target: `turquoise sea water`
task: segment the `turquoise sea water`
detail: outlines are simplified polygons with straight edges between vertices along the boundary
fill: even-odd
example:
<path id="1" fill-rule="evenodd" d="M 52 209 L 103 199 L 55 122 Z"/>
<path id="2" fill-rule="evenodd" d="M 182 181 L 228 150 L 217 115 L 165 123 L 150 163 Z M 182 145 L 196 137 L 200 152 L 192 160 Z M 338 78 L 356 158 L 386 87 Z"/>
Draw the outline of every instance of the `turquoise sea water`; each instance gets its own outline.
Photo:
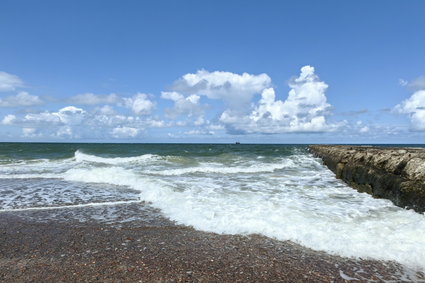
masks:
<path id="1" fill-rule="evenodd" d="M 425 269 L 425 215 L 396 207 L 388 200 L 377 199 L 351 189 L 308 152 L 307 145 L 166 144 L 120 144 L 0 143 L 0 213 L 14 213 L 49 210 L 79 221 L 130 221 L 136 219 L 148 219 L 151 213 L 158 213 L 176 223 L 193 227 L 200 230 L 228 234 L 260 234 L 280 240 L 290 240 L 307 247 L 343 256 L 397 261 L 412 268 Z M 82 207 L 86 208 L 84 215 L 68 213 Z M 143 209 L 126 209 L 125 204 L 140 205 Z M 98 207 L 106 208 L 99 213 Z"/>

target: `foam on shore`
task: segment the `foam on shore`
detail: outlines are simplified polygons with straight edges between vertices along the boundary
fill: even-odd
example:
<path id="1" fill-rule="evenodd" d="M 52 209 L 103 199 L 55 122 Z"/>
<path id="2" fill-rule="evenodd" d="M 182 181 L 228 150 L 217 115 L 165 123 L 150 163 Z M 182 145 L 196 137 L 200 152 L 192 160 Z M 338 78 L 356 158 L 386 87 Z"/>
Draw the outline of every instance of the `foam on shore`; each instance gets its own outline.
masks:
<path id="1" fill-rule="evenodd" d="M 37 206 L 61 208 L 54 201 L 66 197 L 68 208 L 72 205 L 95 205 L 107 202 L 111 203 L 132 200 L 137 195 L 137 201 L 145 201 L 161 211 L 168 218 L 180 224 L 191 226 L 199 230 L 225 234 L 260 234 L 283 241 L 290 240 L 310 248 L 342 256 L 397 261 L 410 267 L 425 270 L 425 215 L 396 207 L 389 200 L 375 199 L 369 195 L 352 190 L 321 164 L 320 160 L 302 151 L 295 151 L 291 154 L 274 156 L 266 154 L 260 158 L 233 154 L 174 158 L 155 155 L 142 155 L 134 157 L 104 157 L 77 152 L 74 158 L 28 163 L 11 171 L 12 165 L 0 168 L 0 174 L 8 176 L 11 182 L 23 176 L 21 194 L 17 195 L 19 191 L 9 192 L 10 200 L 4 200 L 3 209 L 32 209 L 33 199 L 38 198 Z M 42 191 L 45 185 L 37 185 L 44 177 L 51 189 Z M 56 196 L 49 195 L 56 190 Z M 35 175 L 41 180 L 33 179 Z"/>

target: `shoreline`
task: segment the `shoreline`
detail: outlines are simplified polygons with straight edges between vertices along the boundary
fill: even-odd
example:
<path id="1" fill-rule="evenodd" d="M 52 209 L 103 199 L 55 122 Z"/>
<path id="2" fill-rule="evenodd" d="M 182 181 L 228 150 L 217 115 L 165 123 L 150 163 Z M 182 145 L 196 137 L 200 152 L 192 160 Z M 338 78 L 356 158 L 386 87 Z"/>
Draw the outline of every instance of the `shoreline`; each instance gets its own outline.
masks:
<path id="1" fill-rule="evenodd" d="M 375 280 L 393 280 L 398 281 L 408 278 L 412 280 L 425 280 L 425 275 L 421 272 L 413 272 L 396 263 L 346 258 L 308 249 L 290 241 L 279 241 L 259 235 L 222 235 L 199 231 L 189 227 L 177 225 L 156 214 L 154 222 L 134 221 L 117 225 L 93 222 L 84 222 L 48 220 L 38 221 L 31 217 L 38 217 L 37 212 L 28 212 L 22 213 L 0 212 L 0 281 L 5 282 L 76 282 L 195 282 L 200 281 L 233 282 L 275 281 L 282 282 L 347 282 L 354 279 L 362 281 Z M 43 211 L 44 215 L 52 213 L 52 211 Z"/>

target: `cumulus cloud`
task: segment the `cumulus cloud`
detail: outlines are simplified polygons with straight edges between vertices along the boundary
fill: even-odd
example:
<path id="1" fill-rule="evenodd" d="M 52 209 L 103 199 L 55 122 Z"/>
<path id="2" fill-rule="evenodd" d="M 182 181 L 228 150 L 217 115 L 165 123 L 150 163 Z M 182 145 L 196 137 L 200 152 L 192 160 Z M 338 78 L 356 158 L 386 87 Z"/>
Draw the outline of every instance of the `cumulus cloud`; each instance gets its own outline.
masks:
<path id="1" fill-rule="evenodd" d="M 115 94 L 103 95 L 98 95 L 91 93 L 83 93 L 85 94 L 80 94 L 72 97 L 68 100 L 72 103 L 82 105 L 87 105 L 108 104 L 115 104 L 121 101 L 119 96 Z"/>
<path id="2" fill-rule="evenodd" d="M 116 138 L 133 138 L 137 136 L 139 132 L 139 129 L 130 127 L 117 127 L 112 130 L 112 136 Z"/>
<path id="3" fill-rule="evenodd" d="M 2 121 L 2 124 L 7 125 L 13 125 L 17 119 L 15 115 L 9 114 L 5 116 Z"/>
<path id="4" fill-rule="evenodd" d="M 139 93 L 129 98 L 123 98 L 124 102 L 124 106 L 129 108 L 137 115 L 147 115 L 151 113 L 155 106 L 155 103 L 150 100 L 149 99 L 147 95 L 143 93 Z"/>
<path id="5" fill-rule="evenodd" d="M 89 112 L 81 108 L 73 106 L 67 106 L 55 111 L 46 111 L 38 113 L 29 113 L 19 117 L 10 113 L 1 120 L 2 125 L 15 126 L 22 129 L 23 136 L 30 137 L 71 138 L 136 138 L 145 128 L 159 128 L 167 125 L 162 121 L 151 117 L 145 117 L 117 114 L 111 107 L 107 106 L 100 108 L 96 108 Z M 32 131 L 23 129 L 33 129 Z"/>
<path id="6" fill-rule="evenodd" d="M 10 96 L 0 99 L 0 107 L 10 107 L 29 106 L 33 106 L 43 104 L 43 101 L 37 96 L 31 95 L 26 92 L 20 92 L 16 95 Z"/>
<path id="7" fill-rule="evenodd" d="M 20 121 L 15 118 L 14 120 L 20 123 L 24 124 L 45 125 L 51 124 L 56 125 L 76 125 L 81 124 L 84 119 L 86 115 L 86 111 L 80 108 L 72 106 L 68 106 L 63 108 L 56 112 L 50 112 L 46 111 L 41 113 L 30 113 L 25 115 Z"/>
<path id="8" fill-rule="evenodd" d="M 16 90 L 16 89 L 24 86 L 24 84 L 23 82 L 18 76 L 4 72 L 0 71 L 0 91 L 12 91 Z"/>
<path id="9" fill-rule="evenodd" d="M 110 113 L 116 111 L 109 105 L 116 105 L 131 109 L 132 112 L 137 115 L 146 115 L 150 114 L 155 107 L 155 102 L 149 99 L 148 95 L 143 93 L 138 93 L 131 97 L 122 97 L 114 93 L 106 95 L 97 94 L 89 93 L 81 94 L 72 97 L 68 100 L 74 104 L 83 105 L 91 105 L 108 104 L 101 108 L 97 108 L 97 110 L 105 112 L 106 111 Z"/>
<path id="10" fill-rule="evenodd" d="M 39 113 L 29 113 L 21 117 L 10 114 L 5 116 L 2 121 L 3 125 L 22 127 L 22 137 L 45 137 L 62 138 L 66 137 L 73 138 L 78 138 L 80 135 L 80 130 L 84 130 L 83 123 L 88 119 L 88 113 L 83 109 L 72 106 L 68 106 L 60 109 L 58 111 L 52 112 L 47 111 Z M 78 128 L 82 128 L 76 132 L 72 130 Z"/>
<path id="11" fill-rule="evenodd" d="M 76 127 L 81 126 L 88 116 L 88 113 L 83 109 L 72 106 L 68 106 L 62 108 L 57 111 L 51 112 L 47 111 L 39 113 L 28 113 L 22 117 L 18 117 L 10 114 L 5 116 L 2 121 L 2 124 L 7 125 L 18 126 L 23 128 L 40 130 L 38 132 L 54 132 L 54 136 L 66 136 L 64 135 L 72 136 L 72 127 Z"/>
<path id="12" fill-rule="evenodd" d="M 191 95 L 193 94 L 206 96 L 211 99 L 222 99 L 231 109 L 243 109 L 249 104 L 254 95 L 259 93 L 271 85 L 271 79 L 267 74 L 251 75 L 253 74 L 244 73 L 241 75 L 229 72 L 216 71 L 214 72 L 209 72 L 205 70 L 201 70 L 193 74 L 193 73 L 186 74 L 172 85 L 172 90 L 187 95 Z"/>
<path id="13" fill-rule="evenodd" d="M 419 90 L 414 93 L 411 97 L 403 101 L 399 104 L 394 107 L 394 112 L 404 114 L 408 114 L 411 122 L 411 126 L 413 130 L 421 131 L 425 131 L 425 90 Z"/>
<path id="14" fill-rule="evenodd" d="M 170 118 L 175 118 L 180 115 L 187 114 L 189 117 L 202 115 L 204 110 L 205 106 L 200 104 L 200 96 L 193 94 L 186 97 L 178 92 L 172 91 L 174 92 L 162 92 L 161 98 L 174 101 L 174 107 L 166 110 L 166 115 Z"/>
<path id="15" fill-rule="evenodd" d="M 220 121 L 226 125 L 229 129 L 249 133 L 274 133 L 297 132 L 322 132 L 335 130 L 342 124 L 330 124 L 326 121 L 326 117 L 329 113 L 330 104 L 327 103 L 325 92 L 328 87 L 326 83 L 322 82 L 316 74 L 314 68 L 310 66 L 303 66 L 299 77 L 293 79 L 289 82 L 290 90 L 286 100 L 278 100 L 273 88 L 264 89 L 261 94 L 261 98 L 257 104 L 253 106 L 251 113 L 247 115 L 241 115 L 229 108 L 221 114 Z"/>
<path id="16" fill-rule="evenodd" d="M 55 110 L 40 112 L 13 113 L 5 116 L 0 122 L 4 125 L 19 127 L 25 137 L 39 137 L 43 136 L 67 138 L 116 138 L 123 139 L 140 137 L 146 129 L 176 126 L 187 127 L 185 134 L 198 135 L 210 135 L 218 132 L 237 133 L 241 134 L 248 133 L 268 134 L 294 132 L 324 132 L 336 130 L 345 123 L 329 123 L 330 106 L 325 95 L 328 85 L 319 79 L 312 66 L 303 66 L 299 75 L 288 82 L 290 90 L 285 98 L 279 98 L 268 74 L 240 74 L 219 71 L 211 72 L 202 70 L 184 75 L 172 85 L 171 90 L 162 92 L 160 97 L 173 103 L 172 107 L 165 109 L 165 117 L 171 120 L 165 122 L 158 116 L 151 116 L 156 107 L 154 96 L 143 93 L 138 93 L 127 98 L 116 94 L 102 94 L 86 93 L 75 95 L 67 100 L 76 106 L 68 106 Z M 0 106 L 7 107 L 30 106 L 44 103 L 39 97 L 23 92 L 0 99 Z M 212 106 L 220 111 L 214 115 L 207 115 L 206 110 L 210 107 L 205 101 L 211 102 Z M 363 125 L 358 127 L 358 132 L 368 133 L 370 127 Z M 8 89 L 15 89 L 23 85 L 21 81 L 8 87 Z M 210 100 L 219 100 L 224 103 L 214 103 Z M 418 115 L 411 119 L 422 118 Z"/>
<path id="17" fill-rule="evenodd" d="M 57 115 L 61 122 L 68 125 L 76 125 L 81 124 L 84 119 L 86 118 L 87 112 L 83 109 L 72 106 L 68 106 L 61 109 L 56 113 L 52 114 Z"/>

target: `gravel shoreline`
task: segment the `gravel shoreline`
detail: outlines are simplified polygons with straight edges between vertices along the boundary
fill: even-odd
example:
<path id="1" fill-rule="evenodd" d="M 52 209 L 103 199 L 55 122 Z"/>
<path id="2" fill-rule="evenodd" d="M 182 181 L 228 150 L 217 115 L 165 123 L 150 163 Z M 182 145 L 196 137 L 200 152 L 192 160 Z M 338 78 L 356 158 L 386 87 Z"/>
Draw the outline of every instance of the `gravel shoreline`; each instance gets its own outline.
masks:
<path id="1" fill-rule="evenodd" d="M 24 213 L 0 212 L 0 282 L 263 282 L 267 281 L 282 282 L 347 282 L 354 278 L 361 281 L 421 281 L 425 278 L 422 273 L 408 272 L 396 263 L 344 258 L 308 249 L 288 241 L 284 242 L 257 235 L 242 236 L 214 234 L 198 231 L 188 227 L 177 225 L 156 215 L 156 223 L 133 222 L 116 225 L 94 222 L 83 222 L 48 220 L 40 222 L 29 217 L 41 212 L 28 212 Z M 46 210 L 45 214 L 54 213 Z"/>

